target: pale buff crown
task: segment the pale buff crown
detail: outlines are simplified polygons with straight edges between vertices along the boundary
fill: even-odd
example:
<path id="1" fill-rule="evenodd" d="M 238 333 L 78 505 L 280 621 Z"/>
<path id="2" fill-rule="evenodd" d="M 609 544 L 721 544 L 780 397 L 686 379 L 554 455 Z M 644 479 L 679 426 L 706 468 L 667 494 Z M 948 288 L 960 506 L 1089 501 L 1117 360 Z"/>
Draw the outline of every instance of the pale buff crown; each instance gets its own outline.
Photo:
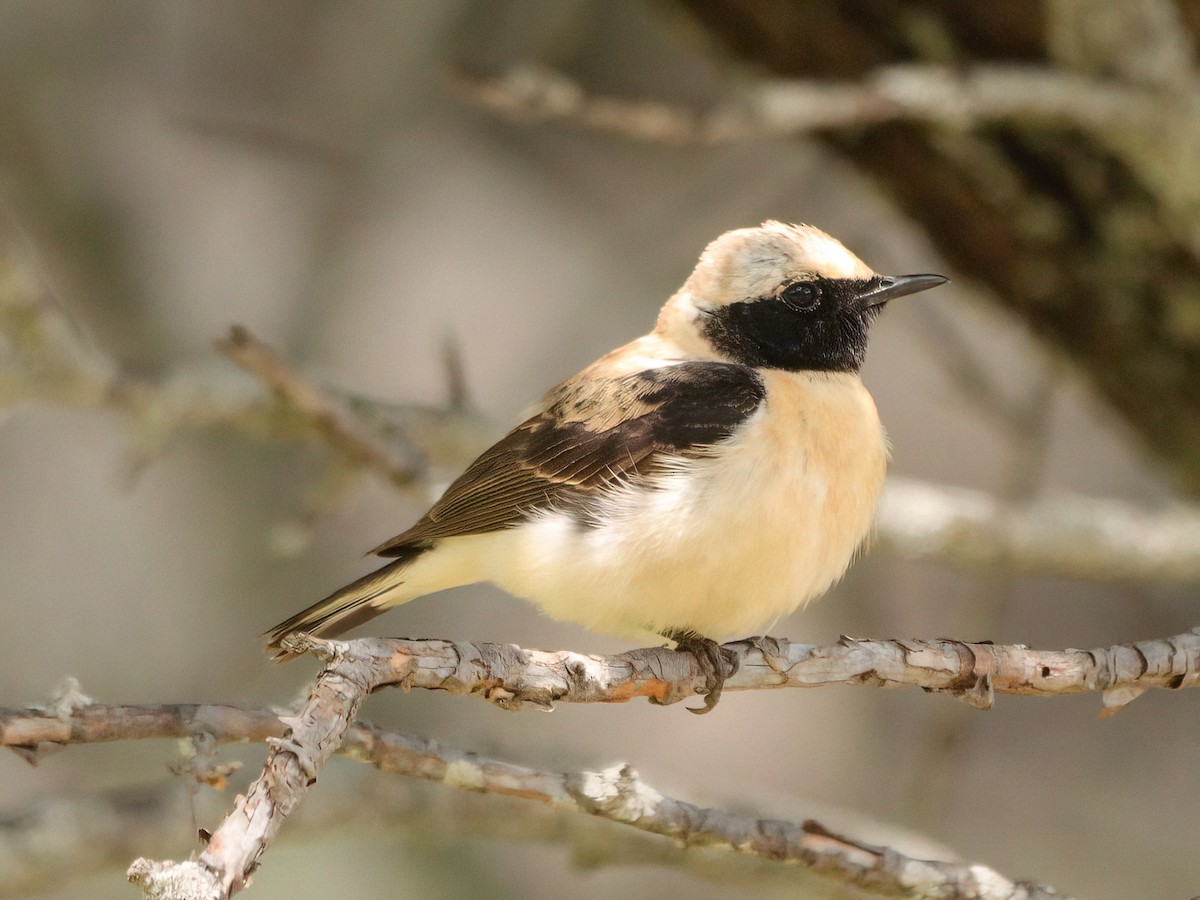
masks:
<path id="1" fill-rule="evenodd" d="M 753 300 L 771 295 L 783 284 L 808 278 L 869 278 L 877 274 L 837 240 L 814 226 L 768 221 L 757 227 L 728 231 L 712 241 L 703 252 L 695 269 L 681 288 L 662 309 L 656 331 L 698 356 L 706 346 L 694 325 L 697 313 L 731 303 Z"/>

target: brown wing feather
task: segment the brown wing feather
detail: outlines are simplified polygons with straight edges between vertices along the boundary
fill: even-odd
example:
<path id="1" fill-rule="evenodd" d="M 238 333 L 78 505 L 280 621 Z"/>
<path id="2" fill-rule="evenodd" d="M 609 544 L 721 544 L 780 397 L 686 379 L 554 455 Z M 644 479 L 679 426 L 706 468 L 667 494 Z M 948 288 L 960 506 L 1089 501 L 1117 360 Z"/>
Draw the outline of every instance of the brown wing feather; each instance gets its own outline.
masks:
<path id="1" fill-rule="evenodd" d="M 373 550 L 379 556 L 397 556 L 414 544 L 452 536 L 487 532 L 517 525 L 535 511 L 549 509 L 576 509 L 585 519 L 592 502 L 612 487 L 652 472 L 665 456 L 696 456 L 732 434 L 736 427 L 757 409 L 766 394 L 763 383 L 753 369 L 724 363 L 690 362 L 650 370 L 616 379 L 560 387 L 546 410 L 523 423 L 475 460 L 415 526 Z"/>

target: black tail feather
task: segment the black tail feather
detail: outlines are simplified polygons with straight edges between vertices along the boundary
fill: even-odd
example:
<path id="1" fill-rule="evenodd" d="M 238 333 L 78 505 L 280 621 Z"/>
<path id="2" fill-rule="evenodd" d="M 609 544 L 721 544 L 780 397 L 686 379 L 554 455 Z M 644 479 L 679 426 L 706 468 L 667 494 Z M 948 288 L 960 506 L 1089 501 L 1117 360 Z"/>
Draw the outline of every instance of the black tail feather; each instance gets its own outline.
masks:
<path id="1" fill-rule="evenodd" d="M 280 649 L 284 637 L 295 632 L 304 632 L 319 637 L 334 637 L 373 618 L 387 608 L 375 601 L 404 582 L 396 576 L 423 551 L 414 548 L 415 552 L 406 555 L 368 574 L 275 626 L 266 633 L 269 648 Z M 281 649 L 274 659 L 282 661 L 295 656 Z"/>

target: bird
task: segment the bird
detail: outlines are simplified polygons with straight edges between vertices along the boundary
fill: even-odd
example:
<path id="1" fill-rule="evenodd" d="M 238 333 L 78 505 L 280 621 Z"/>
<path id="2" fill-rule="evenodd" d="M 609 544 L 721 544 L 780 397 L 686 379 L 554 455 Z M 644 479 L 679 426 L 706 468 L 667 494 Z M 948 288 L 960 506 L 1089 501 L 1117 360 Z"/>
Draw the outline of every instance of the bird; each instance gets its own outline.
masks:
<path id="1" fill-rule="evenodd" d="M 269 630 L 269 646 L 278 650 L 289 633 L 333 637 L 399 604 L 451 587 L 487 581 L 534 604 L 551 617 L 628 639 L 655 640 L 696 656 L 705 679 L 704 713 L 716 706 L 725 680 L 736 670 L 736 658 L 723 653 L 717 639 L 756 632 L 824 593 L 842 576 L 870 533 L 890 449 L 872 398 L 860 377 L 871 325 L 888 302 L 947 282 L 937 274 L 880 276 L 837 240 L 814 226 L 768 221 L 759 226 L 728 231 L 709 243 L 681 288 L 666 301 L 651 332 L 608 353 L 546 393 L 525 420 L 478 457 L 413 526 L 370 551 L 391 561 Z"/>

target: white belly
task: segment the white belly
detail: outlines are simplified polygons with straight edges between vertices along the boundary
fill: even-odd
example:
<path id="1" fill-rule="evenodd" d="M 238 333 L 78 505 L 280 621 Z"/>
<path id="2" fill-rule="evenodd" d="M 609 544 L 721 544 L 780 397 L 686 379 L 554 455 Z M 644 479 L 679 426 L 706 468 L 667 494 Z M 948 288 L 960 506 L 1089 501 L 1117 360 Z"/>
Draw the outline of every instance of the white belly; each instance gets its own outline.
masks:
<path id="1" fill-rule="evenodd" d="M 568 514 L 554 514 L 504 532 L 451 540 L 479 566 L 478 573 L 513 594 L 531 600 L 553 617 L 577 622 L 595 630 L 633 637 L 670 629 L 686 629 L 717 639 L 754 633 L 824 592 L 841 576 L 869 530 L 886 463 L 886 444 L 873 403 L 856 375 L 767 373 L 767 404 L 711 457 L 686 461 L 652 486 L 615 495 L 612 508 L 598 526 L 580 526 Z"/>

